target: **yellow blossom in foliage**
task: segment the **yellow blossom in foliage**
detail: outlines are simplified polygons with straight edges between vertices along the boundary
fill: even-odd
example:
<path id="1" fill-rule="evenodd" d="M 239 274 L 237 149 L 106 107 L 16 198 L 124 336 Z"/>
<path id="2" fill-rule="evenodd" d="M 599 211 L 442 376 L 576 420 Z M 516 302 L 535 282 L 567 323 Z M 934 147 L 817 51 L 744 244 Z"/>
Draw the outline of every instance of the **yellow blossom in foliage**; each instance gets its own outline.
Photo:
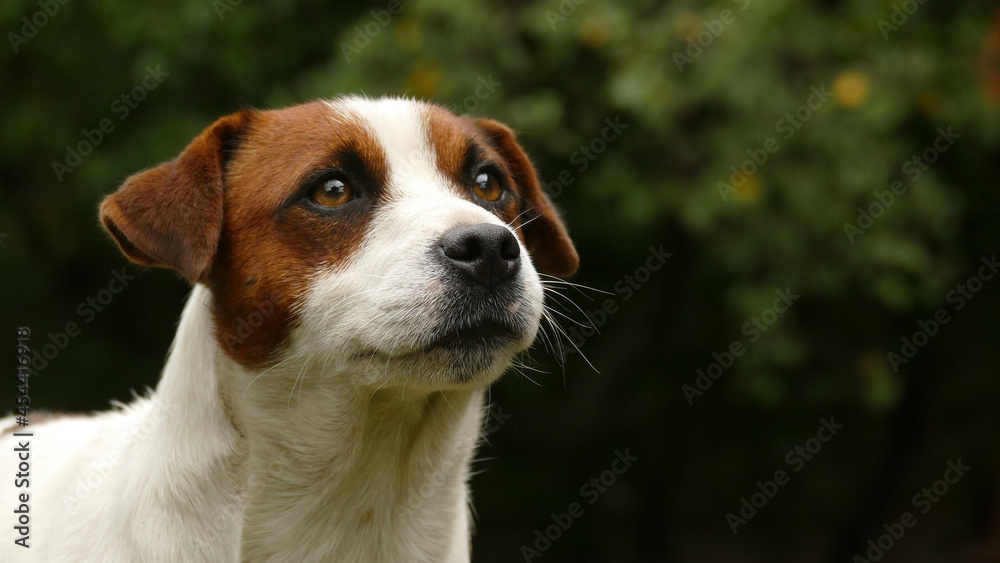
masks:
<path id="1" fill-rule="evenodd" d="M 834 79 L 833 86 L 834 97 L 841 106 L 848 108 L 854 108 L 859 106 L 866 102 L 869 96 L 870 88 L 870 82 L 866 74 L 860 71 L 852 70 L 842 72 Z"/>
<path id="2" fill-rule="evenodd" d="M 702 19 L 696 14 L 692 12 L 682 12 L 674 17 L 673 24 L 674 29 L 678 36 L 682 38 L 698 35 L 696 34 L 702 30 Z"/>
<path id="3" fill-rule="evenodd" d="M 407 80 L 408 91 L 416 98 L 431 98 L 436 95 L 441 81 L 441 71 L 440 67 L 436 62 L 430 61 L 425 61 L 416 64 L 413 69 Z"/>
<path id="4" fill-rule="evenodd" d="M 608 23 L 599 17 L 595 16 L 591 16 L 584 21 L 580 29 L 581 39 L 584 44 L 595 49 L 601 47 L 608 41 L 610 34 Z"/>
<path id="5" fill-rule="evenodd" d="M 745 182 L 738 186 L 733 186 L 737 199 L 742 202 L 749 203 L 754 202 L 761 197 L 762 187 L 758 177 L 755 173 L 747 176 Z"/>

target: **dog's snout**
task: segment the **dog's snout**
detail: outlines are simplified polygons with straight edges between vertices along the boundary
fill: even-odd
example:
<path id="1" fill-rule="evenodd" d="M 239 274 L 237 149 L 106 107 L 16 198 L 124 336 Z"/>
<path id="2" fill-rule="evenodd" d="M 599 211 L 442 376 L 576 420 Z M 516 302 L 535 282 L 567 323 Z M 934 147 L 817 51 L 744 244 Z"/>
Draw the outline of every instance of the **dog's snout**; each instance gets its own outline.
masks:
<path id="1" fill-rule="evenodd" d="M 483 284 L 489 293 L 494 291 L 497 287 L 513 278 L 520 267 L 520 247 L 516 238 L 510 230 L 500 225 L 485 223 L 458 227 L 447 232 L 442 239 L 440 245 L 447 262 L 472 280 Z"/>

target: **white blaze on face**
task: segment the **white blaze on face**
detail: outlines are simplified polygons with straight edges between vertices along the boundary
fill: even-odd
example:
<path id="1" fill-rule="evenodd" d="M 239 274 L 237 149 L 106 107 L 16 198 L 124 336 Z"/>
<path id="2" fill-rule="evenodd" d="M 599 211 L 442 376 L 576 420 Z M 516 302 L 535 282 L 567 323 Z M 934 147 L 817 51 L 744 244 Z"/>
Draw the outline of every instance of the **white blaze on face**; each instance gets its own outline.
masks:
<path id="1" fill-rule="evenodd" d="M 348 114 L 365 124 L 386 154 L 388 174 L 385 201 L 376 208 L 361 247 L 335 270 L 318 270 L 302 310 L 302 324 L 294 340 L 293 352 L 318 357 L 329 368 L 347 371 L 361 383 L 436 384 L 446 383 L 448 362 L 441 351 L 430 354 L 420 353 L 442 323 L 441 310 L 445 287 L 442 278 L 445 272 L 435 253 L 443 235 L 457 226 L 485 223 L 505 225 L 500 218 L 461 196 L 453 181 L 438 168 L 437 156 L 427 134 L 425 105 L 415 101 L 348 98 L 330 103 L 331 111 L 339 115 Z M 521 244 L 521 267 L 518 276 L 523 295 L 506 309 L 531 325 L 524 338 L 496 357 L 482 379 L 492 379 L 500 375 L 514 354 L 528 347 L 536 335 L 542 308 L 542 287 L 526 250 Z"/>
<path id="2" fill-rule="evenodd" d="M 331 105 L 338 111 L 345 111 L 361 118 L 381 145 L 385 154 L 389 171 L 389 192 L 397 199 L 409 198 L 454 197 L 454 192 L 449 189 L 449 182 L 438 168 L 434 150 L 429 141 L 426 123 L 426 109 L 416 102 L 399 99 L 373 100 L 357 98 L 348 98 Z"/>

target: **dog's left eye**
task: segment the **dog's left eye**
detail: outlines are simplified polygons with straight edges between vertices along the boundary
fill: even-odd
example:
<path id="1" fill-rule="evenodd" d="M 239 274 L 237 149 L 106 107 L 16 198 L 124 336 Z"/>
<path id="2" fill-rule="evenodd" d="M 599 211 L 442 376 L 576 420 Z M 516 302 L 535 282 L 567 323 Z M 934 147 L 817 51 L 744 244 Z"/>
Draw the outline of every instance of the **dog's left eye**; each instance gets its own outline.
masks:
<path id="1" fill-rule="evenodd" d="M 331 178 L 318 183 L 312 190 L 310 194 L 310 199 L 315 203 L 324 207 L 337 207 L 345 204 L 352 200 L 353 194 L 351 187 L 344 180 L 337 178 Z"/>
<path id="2" fill-rule="evenodd" d="M 503 194 L 503 189 L 498 179 L 495 175 L 488 172 L 481 172 L 476 176 L 474 190 L 476 196 L 484 200 L 492 202 L 500 199 Z"/>

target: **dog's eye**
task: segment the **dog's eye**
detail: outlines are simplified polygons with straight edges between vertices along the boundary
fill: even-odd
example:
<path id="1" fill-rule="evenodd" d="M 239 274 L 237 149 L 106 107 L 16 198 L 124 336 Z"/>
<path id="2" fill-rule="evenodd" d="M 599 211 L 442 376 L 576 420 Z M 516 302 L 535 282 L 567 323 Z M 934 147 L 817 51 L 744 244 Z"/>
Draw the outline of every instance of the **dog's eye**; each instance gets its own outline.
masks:
<path id="1" fill-rule="evenodd" d="M 503 190 L 497 177 L 493 174 L 486 172 L 480 172 L 477 176 L 475 180 L 474 192 L 476 196 L 484 200 L 493 202 L 499 200 L 503 194 Z"/>
<path id="2" fill-rule="evenodd" d="M 317 204 L 326 207 L 338 207 L 351 201 L 353 195 L 351 187 L 343 180 L 336 178 L 331 178 L 323 181 L 315 186 L 310 194 L 310 199 Z"/>

